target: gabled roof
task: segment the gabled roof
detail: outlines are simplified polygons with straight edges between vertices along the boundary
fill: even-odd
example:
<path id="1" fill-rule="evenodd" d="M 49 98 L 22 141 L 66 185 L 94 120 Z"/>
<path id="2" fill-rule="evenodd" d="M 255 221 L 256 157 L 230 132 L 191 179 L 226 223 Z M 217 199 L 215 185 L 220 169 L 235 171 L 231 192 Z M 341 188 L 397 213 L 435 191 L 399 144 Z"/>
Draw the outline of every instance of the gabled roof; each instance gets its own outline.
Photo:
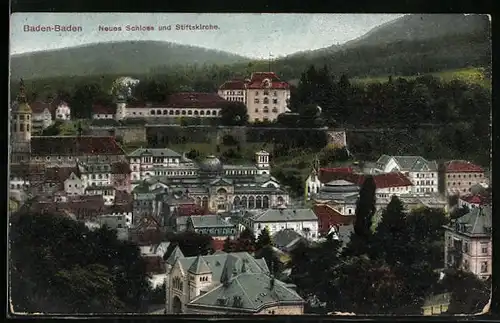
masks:
<path id="1" fill-rule="evenodd" d="M 227 186 L 228 185 L 232 185 L 233 183 L 234 182 L 230 179 L 222 177 L 223 178 L 217 178 L 210 182 L 210 185 L 214 186 L 219 185 Z"/>
<path id="2" fill-rule="evenodd" d="M 195 228 L 211 228 L 230 227 L 234 227 L 234 225 L 228 222 L 220 216 L 218 215 L 192 215 L 194 216 L 190 216 L 191 222 Z"/>
<path id="3" fill-rule="evenodd" d="M 225 285 L 220 285 L 212 290 L 192 300 L 187 306 L 192 306 L 201 307 L 205 306 L 236 310 L 237 311 L 258 312 L 267 307 L 272 306 L 278 306 L 282 304 L 289 305 L 294 304 L 301 305 L 305 302 L 294 290 L 286 286 L 286 284 L 263 273 L 241 273 Z"/>
<path id="4" fill-rule="evenodd" d="M 257 214 L 253 214 L 249 212 L 246 216 L 250 216 L 253 221 L 260 222 L 277 222 L 300 221 L 317 221 L 317 217 L 311 209 L 269 209 Z"/>
<path id="5" fill-rule="evenodd" d="M 473 235 L 491 235 L 490 231 L 492 226 L 492 220 L 491 207 L 476 207 L 471 210 L 466 214 L 456 220 L 455 224 L 457 223 L 465 225 L 465 233 Z"/>
<path id="6" fill-rule="evenodd" d="M 232 81 L 227 81 L 222 84 L 219 88 L 221 90 L 242 90 L 246 89 L 246 84 L 244 80 L 230 80 Z"/>
<path id="7" fill-rule="evenodd" d="M 176 261 L 176 260 L 180 258 L 184 258 L 184 255 L 180 249 L 179 246 L 175 246 L 174 250 L 173 250 L 169 256 L 166 261 L 167 264 L 173 265 Z"/>
<path id="8" fill-rule="evenodd" d="M 471 194 L 469 195 L 468 195 L 460 197 L 460 199 L 470 204 L 472 204 L 483 205 L 487 203 L 487 199 L 484 197 L 478 194 Z"/>
<path id="9" fill-rule="evenodd" d="M 449 161 L 444 164 L 446 173 L 457 173 L 472 172 L 481 173 L 485 171 L 479 166 L 472 163 L 468 161 L 462 160 L 451 160 L 453 161 Z"/>
<path id="10" fill-rule="evenodd" d="M 274 243 L 277 247 L 286 248 L 288 249 L 293 247 L 293 245 L 294 245 L 300 241 L 305 240 L 303 239 L 305 238 L 295 231 L 291 229 L 284 229 L 275 233 L 272 237 L 272 239 Z"/>
<path id="11" fill-rule="evenodd" d="M 420 156 L 392 156 L 400 167 L 400 171 L 404 172 L 409 171 L 415 172 L 416 171 L 438 171 L 438 164 L 434 161 L 428 161 Z"/>
<path id="12" fill-rule="evenodd" d="M 399 172 L 394 172 L 390 173 L 385 173 L 372 175 L 376 185 L 376 189 L 380 189 L 394 187 L 398 187 L 413 186 L 412 182 L 405 176 Z M 366 178 L 366 175 L 346 172 L 328 172 L 320 171 L 319 178 L 322 183 L 328 183 L 334 180 L 344 180 L 361 186 Z"/>
<path id="13" fill-rule="evenodd" d="M 208 266 L 206 262 L 203 258 L 200 254 L 189 268 L 187 272 L 198 275 L 199 274 L 207 274 L 212 272 L 212 271 Z"/>

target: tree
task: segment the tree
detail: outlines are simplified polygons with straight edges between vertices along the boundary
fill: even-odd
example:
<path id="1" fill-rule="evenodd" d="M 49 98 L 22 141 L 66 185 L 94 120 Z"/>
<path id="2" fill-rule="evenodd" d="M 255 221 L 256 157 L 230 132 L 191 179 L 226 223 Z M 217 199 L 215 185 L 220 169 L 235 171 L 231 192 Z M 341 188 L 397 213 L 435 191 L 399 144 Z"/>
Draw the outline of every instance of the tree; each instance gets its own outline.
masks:
<path id="1" fill-rule="evenodd" d="M 222 125 L 229 126 L 241 126 L 247 124 L 248 120 L 247 107 L 243 103 L 239 102 L 226 102 L 219 104 L 220 109 L 220 121 Z"/>
<path id="2" fill-rule="evenodd" d="M 256 250 L 256 239 L 253 233 L 250 229 L 246 228 L 245 228 L 234 242 L 234 251 L 237 252 L 244 252 L 244 251 L 252 253 Z"/>
<path id="3" fill-rule="evenodd" d="M 360 191 L 359 198 L 356 205 L 355 215 L 356 219 L 354 225 L 354 233 L 358 236 L 362 238 L 368 238 L 371 234 L 372 221 L 375 211 L 375 204 L 376 198 L 375 194 L 376 188 L 375 182 L 372 176 L 367 176 L 364 181 L 361 187 Z"/>
<path id="4" fill-rule="evenodd" d="M 158 103 L 162 103 L 166 102 L 170 94 L 170 90 L 166 78 L 161 79 L 149 78 L 148 79 L 142 80 L 140 82 L 132 91 L 134 97 L 138 100 L 142 101 Z"/>
<path id="5" fill-rule="evenodd" d="M 441 290 L 440 292 L 452 292 L 451 299 L 447 314 L 475 314 L 481 312 L 490 299 L 491 295 L 491 279 L 483 281 L 478 278 L 473 273 L 450 269 L 446 271 L 445 276 L 440 284 Z"/>
<path id="6" fill-rule="evenodd" d="M 141 300 L 148 295 L 150 288 L 147 277 L 145 264 L 136 244 L 117 240 L 116 231 L 104 227 L 92 232 L 83 224 L 62 216 L 26 213 L 14 215 L 11 220 L 10 240 L 11 252 L 10 272 L 11 284 L 11 297 L 15 312 L 89 313 L 111 313 L 141 310 Z"/>
<path id="7" fill-rule="evenodd" d="M 224 240 L 223 251 L 228 253 L 233 252 L 233 244 L 230 238 L 228 237 Z"/>
<path id="8" fill-rule="evenodd" d="M 379 251 L 379 255 L 391 266 L 396 264 L 405 254 L 406 241 L 408 237 L 407 232 L 406 217 L 403 203 L 394 195 L 387 207 L 382 214 L 381 222 L 377 225 L 376 232 L 374 236 L 374 245 Z"/>
<path id="9" fill-rule="evenodd" d="M 167 253 L 171 252 L 175 246 L 178 246 L 186 257 L 201 255 L 205 255 L 209 254 L 213 251 L 212 246 L 212 237 L 208 235 L 196 233 L 197 232 L 185 231 L 187 232 L 175 233 L 167 234 L 167 240 L 171 242 L 169 249 Z"/>
<path id="10" fill-rule="evenodd" d="M 272 244 L 272 240 L 269 231 L 267 227 L 265 227 L 258 236 L 256 243 L 256 249 L 259 250 L 267 246 L 273 245 Z"/>

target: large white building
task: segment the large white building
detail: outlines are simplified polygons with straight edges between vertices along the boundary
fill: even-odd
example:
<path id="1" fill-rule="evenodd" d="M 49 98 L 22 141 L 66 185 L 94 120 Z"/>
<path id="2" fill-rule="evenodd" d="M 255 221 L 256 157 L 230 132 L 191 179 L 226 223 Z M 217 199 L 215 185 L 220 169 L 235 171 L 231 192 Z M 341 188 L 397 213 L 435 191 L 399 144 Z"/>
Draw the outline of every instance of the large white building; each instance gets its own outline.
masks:
<path id="1" fill-rule="evenodd" d="M 318 239 L 318 219 L 315 213 L 310 209 L 288 209 L 281 207 L 282 208 L 269 209 L 259 212 L 247 212 L 241 220 L 241 224 L 252 231 L 257 237 L 266 227 L 272 236 L 279 231 L 286 229 L 290 229 L 295 231 L 308 239 Z"/>
<path id="2" fill-rule="evenodd" d="M 402 173 L 407 177 L 408 177 L 413 184 L 412 193 L 418 195 L 422 195 L 436 193 L 438 192 L 438 166 L 436 161 L 428 161 L 422 157 L 418 156 L 394 156 L 382 155 L 376 163 L 375 172 L 385 173 L 398 172 Z"/>
<path id="3" fill-rule="evenodd" d="M 283 81 L 273 72 L 257 72 L 252 74 L 251 78 L 243 81 L 239 81 L 235 80 L 226 82 L 220 87 L 218 92 L 220 96 L 229 101 L 236 101 L 244 103 L 247 108 L 247 113 L 249 117 L 249 122 L 275 121 L 279 115 L 288 111 L 288 104 L 290 97 L 290 87 L 288 83 Z"/>

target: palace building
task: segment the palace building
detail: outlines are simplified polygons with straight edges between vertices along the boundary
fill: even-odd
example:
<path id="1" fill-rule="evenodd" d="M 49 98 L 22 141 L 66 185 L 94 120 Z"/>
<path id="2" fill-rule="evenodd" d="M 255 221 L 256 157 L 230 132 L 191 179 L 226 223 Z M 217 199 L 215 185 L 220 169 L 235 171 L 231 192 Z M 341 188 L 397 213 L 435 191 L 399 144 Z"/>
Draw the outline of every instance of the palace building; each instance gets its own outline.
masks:
<path id="1" fill-rule="evenodd" d="M 129 162 L 131 169 L 133 189 L 145 182 L 158 181 L 163 183 L 163 188 L 172 193 L 178 193 L 178 195 L 186 195 L 195 201 L 197 205 L 212 212 L 224 212 L 237 209 L 266 209 L 281 206 L 286 206 L 289 202 L 289 197 L 286 191 L 282 189 L 280 183 L 270 175 L 270 168 L 269 153 L 265 151 L 256 152 L 256 163 L 252 165 L 236 165 L 224 164 L 215 156 L 207 156 L 202 162 L 195 162 L 178 153 L 168 149 L 160 149 L 140 148 L 128 155 Z"/>

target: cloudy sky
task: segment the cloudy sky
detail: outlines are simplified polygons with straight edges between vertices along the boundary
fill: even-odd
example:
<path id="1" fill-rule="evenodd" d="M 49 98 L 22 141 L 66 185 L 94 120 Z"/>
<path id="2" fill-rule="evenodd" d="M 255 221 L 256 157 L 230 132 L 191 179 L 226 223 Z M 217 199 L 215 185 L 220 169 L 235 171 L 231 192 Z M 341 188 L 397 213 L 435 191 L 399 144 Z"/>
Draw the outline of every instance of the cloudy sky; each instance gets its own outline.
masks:
<path id="1" fill-rule="evenodd" d="M 337 43 L 341 44 L 364 34 L 374 27 L 402 16 L 397 14 L 219 14 L 117 13 L 16 13 L 11 16 L 11 29 L 10 46 L 12 54 L 76 46 L 89 43 L 132 40 L 149 40 L 166 41 L 226 51 L 254 58 L 267 58 L 271 52 L 274 57 L 290 54 L 294 52 L 326 47 Z M 81 28 L 81 32 L 35 32 L 25 31 L 26 25 L 35 26 L 73 25 Z M 209 24 L 218 26 L 219 30 L 185 31 L 175 30 L 176 24 Z M 126 31 L 126 25 L 132 26 L 137 25 L 154 27 L 155 31 Z M 122 30 L 118 32 L 100 31 L 98 26 L 120 26 Z M 159 31 L 159 26 L 172 25 L 172 30 Z"/>

